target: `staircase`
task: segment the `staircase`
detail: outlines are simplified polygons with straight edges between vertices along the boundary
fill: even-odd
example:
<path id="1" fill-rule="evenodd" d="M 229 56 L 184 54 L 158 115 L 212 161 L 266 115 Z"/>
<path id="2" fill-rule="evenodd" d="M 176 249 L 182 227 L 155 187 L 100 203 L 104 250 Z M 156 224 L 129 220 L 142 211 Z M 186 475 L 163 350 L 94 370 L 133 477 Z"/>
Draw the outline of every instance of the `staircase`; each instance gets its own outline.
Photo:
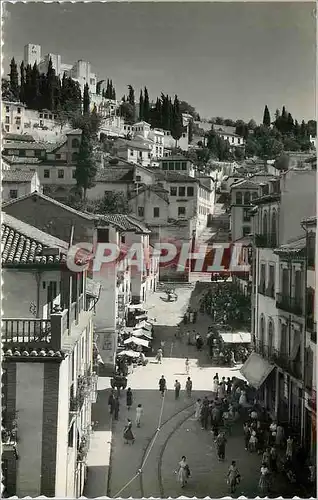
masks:
<path id="1" fill-rule="evenodd" d="M 214 211 L 213 215 L 210 220 L 209 226 L 210 227 L 206 229 L 211 231 L 211 236 L 210 243 L 216 243 L 229 242 L 230 236 L 230 217 L 226 210 L 226 206 L 222 203 L 216 203 L 214 206 Z"/>

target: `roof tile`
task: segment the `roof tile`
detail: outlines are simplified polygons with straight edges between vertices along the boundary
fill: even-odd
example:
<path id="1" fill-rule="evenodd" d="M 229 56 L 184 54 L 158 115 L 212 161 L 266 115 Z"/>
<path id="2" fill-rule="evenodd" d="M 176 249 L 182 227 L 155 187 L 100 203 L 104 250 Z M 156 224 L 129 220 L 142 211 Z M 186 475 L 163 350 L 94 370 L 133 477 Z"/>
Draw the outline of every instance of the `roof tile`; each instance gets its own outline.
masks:
<path id="1" fill-rule="evenodd" d="M 2 173 L 2 182 L 9 182 L 22 183 L 31 182 L 35 174 L 36 173 L 32 171 L 20 170 L 15 169 L 13 170 L 3 170 Z"/>

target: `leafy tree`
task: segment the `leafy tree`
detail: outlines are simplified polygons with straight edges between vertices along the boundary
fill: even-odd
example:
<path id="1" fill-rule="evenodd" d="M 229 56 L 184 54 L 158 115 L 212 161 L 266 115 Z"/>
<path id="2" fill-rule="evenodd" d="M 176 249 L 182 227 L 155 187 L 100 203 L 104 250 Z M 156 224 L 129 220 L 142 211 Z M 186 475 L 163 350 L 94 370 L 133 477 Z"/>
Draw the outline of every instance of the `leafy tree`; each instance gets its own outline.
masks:
<path id="1" fill-rule="evenodd" d="M 69 121 L 73 129 L 80 129 L 88 135 L 94 141 L 98 135 L 99 130 L 102 122 L 102 118 L 97 112 L 96 106 L 91 113 L 83 114 L 79 111 L 71 113 L 69 116 Z"/>
<path id="2" fill-rule="evenodd" d="M 277 157 L 281 154 L 283 150 L 283 146 L 282 142 L 278 141 L 270 135 L 264 135 L 259 141 L 260 150 L 259 152 L 259 156 L 266 161 L 270 159 L 273 159 Z"/>
<path id="3" fill-rule="evenodd" d="M 15 99 L 18 100 L 19 98 L 19 81 L 17 65 L 14 58 L 12 58 L 10 64 L 10 71 L 9 75 L 10 87 L 11 92 Z"/>
<path id="4" fill-rule="evenodd" d="M 139 119 L 140 121 L 144 120 L 144 99 L 142 90 L 140 91 L 139 106 Z"/>
<path id="5" fill-rule="evenodd" d="M 97 168 L 95 159 L 93 153 L 93 147 L 92 142 L 89 131 L 85 127 L 82 132 L 82 136 L 78 156 L 75 173 L 75 176 L 77 183 L 78 188 L 81 190 L 82 196 L 85 201 L 86 197 L 87 189 L 88 189 L 94 185 L 94 180 L 97 172 Z"/>
<path id="6" fill-rule="evenodd" d="M 231 119 L 228 118 L 224 120 L 224 125 L 227 126 L 235 127 L 235 121 Z"/>
<path id="7" fill-rule="evenodd" d="M 134 118 L 135 112 L 134 108 L 128 101 L 126 102 L 122 102 L 119 109 L 120 115 L 121 116 L 129 123 L 133 123 L 134 122 Z"/>
<path id="8" fill-rule="evenodd" d="M 10 87 L 10 83 L 8 79 L 2 78 L 2 99 L 8 101 L 12 101 L 12 102 L 16 101 L 16 99 L 14 95 L 12 93 Z"/>
<path id="9" fill-rule="evenodd" d="M 317 124 L 316 120 L 309 120 L 307 124 L 307 126 L 308 134 L 313 136 L 316 137 L 317 133 Z"/>
<path id="10" fill-rule="evenodd" d="M 188 102 L 184 101 L 180 101 L 179 105 L 181 114 L 182 113 L 187 113 L 191 115 L 194 120 L 198 120 L 198 114 L 193 106 L 191 106 Z"/>
<path id="11" fill-rule="evenodd" d="M 191 144 L 193 140 L 193 122 L 192 118 L 189 122 L 188 127 L 188 140 L 189 144 Z"/>
<path id="12" fill-rule="evenodd" d="M 83 98 L 83 112 L 84 114 L 88 114 L 90 110 L 90 102 L 89 87 L 87 83 L 86 83 L 84 87 Z"/>
<path id="13" fill-rule="evenodd" d="M 286 151 L 299 151 L 300 147 L 300 146 L 299 142 L 294 139 L 293 137 L 287 137 L 289 136 L 285 137 L 283 141 L 284 149 Z"/>
<path id="14" fill-rule="evenodd" d="M 248 125 L 242 120 L 237 120 L 235 124 L 236 128 L 235 129 L 235 133 L 245 139 L 247 139 L 248 135 Z"/>
<path id="15" fill-rule="evenodd" d="M 237 147 L 234 151 L 234 155 L 235 159 L 239 161 L 243 160 L 245 156 L 244 149 L 242 148 Z"/>
<path id="16" fill-rule="evenodd" d="M 255 130 L 257 127 L 257 125 L 254 119 L 251 119 L 248 123 L 247 125 L 249 130 Z"/>
<path id="17" fill-rule="evenodd" d="M 77 196 L 71 196 L 66 200 L 66 204 L 79 211 L 93 213 L 102 215 L 107 214 L 129 214 L 128 199 L 124 194 L 120 192 L 106 192 L 104 197 L 96 200 L 84 200 Z"/>
<path id="18" fill-rule="evenodd" d="M 144 105 L 143 116 L 145 121 L 147 122 L 149 121 L 150 111 L 150 107 L 148 91 L 146 87 L 144 89 Z"/>
<path id="19" fill-rule="evenodd" d="M 245 149 L 245 153 L 247 157 L 251 157 L 258 156 L 260 151 L 260 148 L 258 142 L 250 137 L 249 137 L 246 142 Z"/>
<path id="20" fill-rule="evenodd" d="M 288 155 L 284 154 L 282 154 L 276 159 L 274 164 L 275 168 L 279 170 L 284 171 L 288 170 L 290 161 L 290 157 Z"/>
<path id="21" fill-rule="evenodd" d="M 270 113 L 267 105 L 265 105 L 265 107 L 263 117 L 263 125 L 267 127 L 270 127 L 271 123 Z"/>
<path id="22" fill-rule="evenodd" d="M 217 125 L 224 125 L 225 123 L 225 121 L 223 117 L 219 117 L 220 116 L 211 119 L 212 123 L 215 123 Z"/>

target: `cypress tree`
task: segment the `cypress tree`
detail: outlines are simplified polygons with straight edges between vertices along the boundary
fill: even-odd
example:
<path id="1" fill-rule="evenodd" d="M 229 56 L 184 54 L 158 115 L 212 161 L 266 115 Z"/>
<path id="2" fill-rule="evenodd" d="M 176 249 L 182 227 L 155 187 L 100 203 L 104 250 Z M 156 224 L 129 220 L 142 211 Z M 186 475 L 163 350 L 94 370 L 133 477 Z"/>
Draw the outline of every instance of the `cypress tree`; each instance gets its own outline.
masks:
<path id="1" fill-rule="evenodd" d="M 9 76 L 10 86 L 10 90 L 13 96 L 17 99 L 19 99 L 19 81 L 17 65 L 14 58 L 12 58 L 10 64 L 10 71 Z"/>
<path id="2" fill-rule="evenodd" d="M 55 107 L 54 98 L 56 81 L 55 80 L 55 70 L 54 70 L 51 58 L 49 60 L 47 73 L 46 74 L 46 85 L 45 100 L 45 107 L 49 110 L 53 111 Z"/>
<path id="3" fill-rule="evenodd" d="M 116 100 L 116 92 L 114 86 L 112 90 L 112 94 L 111 98 L 112 100 Z"/>
<path id="4" fill-rule="evenodd" d="M 271 123 L 270 113 L 267 105 L 266 105 L 264 110 L 263 119 L 263 125 L 267 127 L 270 127 Z"/>
<path id="5" fill-rule="evenodd" d="M 130 85 L 128 85 L 129 94 L 128 95 L 128 102 L 133 106 L 135 106 L 135 96 L 133 87 Z"/>
<path id="6" fill-rule="evenodd" d="M 143 116 L 145 121 L 148 122 L 149 120 L 150 107 L 148 91 L 146 87 L 144 89 L 144 101 Z"/>
<path id="7" fill-rule="evenodd" d="M 32 69 L 30 64 L 29 63 L 26 67 L 25 74 L 25 104 L 29 107 L 31 107 L 32 101 Z"/>
<path id="8" fill-rule="evenodd" d="M 86 83 L 84 87 L 83 100 L 83 114 L 88 114 L 89 112 L 90 100 L 89 91 L 89 87 L 87 83 Z"/>
<path id="9" fill-rule="evenodd" d="M 291 113 L 288 113 L 287 122 L 287 132 L 291 134 L 293 133 L 294 129 L 294 121 L 292 117 Z"/>
<path id="10" fill-rule="evenodd" d="M 82 131 L 82 136 L 78 156 L 76 167 L 75 176 L 77 182 L 77 186 L 81 189 L 84 200 L 86 199 L 86 193 L 89 188 L 93 186 L 93 185 L 97 170 L 95 159 L 93 153 L 93 149 L 91 140 L 89 132 L 86 127 Z"/>
<path id="11" fill-rule="evenodd" d="M 109 98 L 110 92 L 110 83 L 109 79 L 107 79 L 107 83 L 105 95 L 106 98 Z"/>
<path id="12" fill-rule="evenodd" d="M 140 91 L 139 106 L 139 119 L 140 121 L 144 120 L 144 99 L 142 90 Z"/>
<path id="13" fill-rule="evenodd" d="M 25 93 L 26 89 L 25 88 L 25 70 L 24 63 L 23 60 L 20 66 L 20 95 L 19 95 L 21 103 L 25 103 L 26 94 Z"/>
<path id="14" fill-rule="evenodd" d="M 30 99 L 31 101 L 30 106 L 34 109 L 41 109 L 42 105 L 41 101 L 40 86 L 40 75 L 36 62 L 35 62 L 32 68 L 31 75 L 31 80 Z"/>
<path id="15" fill-rule="evenodd" d="M 173 107 L 173 115 L 171 131 L 172 135 L 175 140 L 177 146 L 177 141 L 181 138 L 183 130 L 183 125 L 182 114 L 180 110 L 180 104 L 177 95 L 176 95 L 174 100 Z"/>

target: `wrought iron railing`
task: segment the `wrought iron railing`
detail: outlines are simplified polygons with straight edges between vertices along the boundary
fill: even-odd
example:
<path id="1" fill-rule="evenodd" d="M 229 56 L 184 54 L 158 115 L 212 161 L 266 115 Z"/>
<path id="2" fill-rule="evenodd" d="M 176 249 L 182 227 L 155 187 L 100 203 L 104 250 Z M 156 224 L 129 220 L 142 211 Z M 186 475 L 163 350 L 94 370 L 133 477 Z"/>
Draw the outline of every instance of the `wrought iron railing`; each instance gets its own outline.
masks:
<path id="1" fill-rule="evenodd" d="M 255 234 L 255 246 L 261 248 L 276 248 L 277 244 L 277 234 L 274 232 L 270 233 L 264 234 Z"/>
<path id="2" fill-rule="evenodd" d="M 272 298 L 275 298 L 275 289 L 274 284 L 270 284 L 272 285 L 268 285 L 265 291 L 265 295 Z"/>
<path id="3" fill-rule="evenodd" d="M 76 389 L 74 383 L 72 384 L 70 392 L 70 412 L 77 412 L 81 410 L 86 399 L 90 398 L 92 403 L 94 399 L 94 394 L 97 389 L 97 377 L 95 372 L 91 372 L 90 367 L 85 374 L 78 376 L 76 384 Z"/>
<path id="4" fill-rule="evenodd" d="M 14 418 L 10 421 L 6 423 L 5 418 L 2 422 L 2 432 L 1 430 L 2 438 L 2 444 L 5 445 L 16 446 L 17 442 L 17 433 L 18 435 L 17 428 L 17 420 L 18 419 Z"/>
<path id="5" fill-rule="evenodd" d="M 40 319 L 20 318 L 16 319 L 10 318 L 3 318 L 1 330 L 2 332 L 2 341 L 5 343 L 27 343 L 39 341 L 50 343 L 51 339 L 51 321 L 48 319 Z"/>
<path id="6" fill-rule="evenodd" d="M 277 308 L 296 315 L 298 316 L 302 316 L 304 308 L 302 299 L 299 297 L 291 297 L 287 295 L 280 293 L 279 292 L 276 296 L 276 306 Z"/>
<path id="7" fill-rule="evenodd" d="M 273 346 L 266 344 L 256 340 L 254 347 L 255 352 L 256 352 L 269 361 L 275 364 L 288 373 L 298 379 L 302 378 L 301 377 L 301 364 L 299 360 L 291 360 L 289 354 L 285 352 L 281 349 L 278 349 Z"/>
<path id="8" fill-rule="evenodd" d="M 260 283 L 260 285 L 258 287 L 258 293 L 264 295 L 265 295 L 265 283 Z"/>

